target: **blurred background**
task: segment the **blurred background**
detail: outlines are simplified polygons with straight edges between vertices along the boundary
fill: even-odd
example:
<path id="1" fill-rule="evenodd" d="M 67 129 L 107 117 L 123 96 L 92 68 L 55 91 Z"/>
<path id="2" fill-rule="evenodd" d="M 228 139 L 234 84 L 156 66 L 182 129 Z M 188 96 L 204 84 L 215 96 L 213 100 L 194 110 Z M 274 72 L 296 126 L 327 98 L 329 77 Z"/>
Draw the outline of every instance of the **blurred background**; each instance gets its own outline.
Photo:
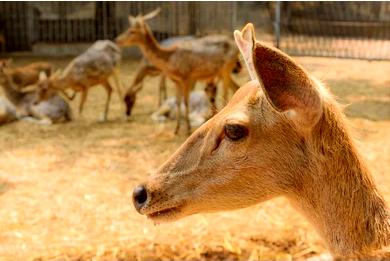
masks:
<path id="1" fill-rule="evenodd" d="M 0 261 L 31 260 L 76 261 L 183 260 L 301 260 L 326 252 L 324 244 L 311 225 L 282 198 L 277 198 L 256 206 L 235 211 L 191 216 L 175 222 L 156 226 L 135 211 L 131 199 L 134 186 L 145 180 L 151 172 L 165 162 L 188 137 L 184 133 L 173 135 L 175 122 L 155 123 L 150 116 L 157 108 L 159 80 L 155 77 L 149 77 L 144 80 L 130 119 L 124 120 L 123 100 L 113 93 L 108 119 L 105 123 L 96 121 L 105 106 L 106 93 L 102 87 L 91 88 L 83 114 L 77 114 L 80 97 L 69 103 L 74 112 L 73 120 L 65 124 L 42 125 L 18 120 L 0 126 Z M 233 29 L 240 29 L 249 21 L 256 26 L 256 38 L 278 47 L 289 54 L 311 74 L 323 81 L 343 106 L 361 154 L 368 163 L 380 191 L 390 204 L 390 2 L 91 2 L 0 2 L 0 58 L 12 60 L 11 70 L 37 62 L 51 63 L 55 69 L 64 68 L 98 39 L 113 39 L 129 27 L 128 15 L 145 14 L 160 6 L 161 14 L 147 21 L 158 41 L 174 36 L 221 34 L 232 35 Z M 138 47 L 123 49 L 120 79 L 126 89 L 134 79 L 142 58 Z M 245 68 L 231 77 L 242 86 L 249 78 Z M 175 90 L 172 82 L 168 81 L 168 93 L 172 96 Z"/>
<path id="2" fill-rule="evenodd" d="M 222 2 L 85 2 L 38 2 L 0 2 L 0 35 L 2 52 L 29 51 L 44 55 L 73 55 L 79 53 L 80 43 L 91 43 L 99 39 L 113 39 L 128 26 L 127 16 L 148 12 L 157 7 L 162 7 L 162 13 L 150 23 L 157 40 L 179 35 L 203 35 L 222 32 L 230 34 L 234 29 L 242 27 L 248 21 L 252 22 L 261 34 L 260 40 L 272 42 L 291 55 L 329 56 L 336 57 L 372 59 L 390 59 L 390 2 Z"/>

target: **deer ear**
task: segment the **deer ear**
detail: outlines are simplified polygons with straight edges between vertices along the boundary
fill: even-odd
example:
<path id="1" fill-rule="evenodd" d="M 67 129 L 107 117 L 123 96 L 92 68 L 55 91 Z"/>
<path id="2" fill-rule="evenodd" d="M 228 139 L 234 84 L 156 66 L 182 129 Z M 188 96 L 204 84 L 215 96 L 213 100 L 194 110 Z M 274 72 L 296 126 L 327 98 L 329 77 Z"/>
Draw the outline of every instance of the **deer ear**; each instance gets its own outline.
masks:
<path id="1" fill-rule="evenodd" d="M 245 31 L 254 27 L 248 24 L 241 33 L 243 36 L 244 49 L 238 45 L 242 53 L 247 52 L 244 58 L 249 71 L 254 74 L 271 105 L 279 112 L 284 113 L 296 123 L 299 127 L 312 127 L 319 119 L 322 114 L 322 104 L 320 96 L 313 81 L 306 71 L 293 60 L 292 58 L 275 48 L 270 47 L 257 41 L 252 34 L 253 42 L 249 41 L 249 37 L 245 37 L 245 35 L 251 35 Z M 250 55 L 248 49 L 252 46 L 252 54 Z"/>
<path id="2" fill-rule="evenodd" d="M 234 35 L 235 41 L 242 55 L 248 71 L 251 79 L 254 80 L 258 80 L 255 68 L 254 69 L 253 58 L 253 48 L 255 41 L 255 37 L 254 28 L 252 24 L 248 23 L 243 29 L 242 31 L 235 30 Z"/>
<path id="3" fill-rule="evenodd" d="M 47 76 L 45 72 L 43 71 L 42 70 L 39 74 L 39 82 L 42 82 L 47 79 Z"/>
<path id="4" fill-rule="evenodd" d="M 129 24 L 130 26 L 134 25 L 135 17 L 131 15 L 129 15 L 128 18 Z"/>
<path id="5" fill-rule="evenodd" d="M 161 11 L 161 8 L 159 7 L 157 8 L 151 12 L 141 17 L 145 20 L 148 20 L 153 18 L 158 15 Z"/>

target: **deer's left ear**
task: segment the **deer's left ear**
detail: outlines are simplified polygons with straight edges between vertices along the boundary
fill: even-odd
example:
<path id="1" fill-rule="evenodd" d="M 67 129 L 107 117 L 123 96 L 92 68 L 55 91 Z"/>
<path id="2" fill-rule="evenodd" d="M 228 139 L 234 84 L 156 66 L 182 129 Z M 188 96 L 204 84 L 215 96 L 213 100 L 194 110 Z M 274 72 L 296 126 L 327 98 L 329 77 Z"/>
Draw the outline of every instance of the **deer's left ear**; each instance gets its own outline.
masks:
<path id="1" fill-rule="evenodd" d="M 270 104 L 279 112 L 284 113 L 296 123 L 297 127 L 310 128 L 317 123 L 322 114 L 322 103 L 320 95 L 316 87 L 315 83 L 305 70 L 286 54 L 273 47 L 270 47 L 256 40 L 254 34 L 253 26 L 249 24 L 240 32 L 243 40 L 241 44 L 237 44 L 244 57 L 247 66 L 252 78 L 258 80 Z M 247 50 L 251 47 L 251 51 Z"/>

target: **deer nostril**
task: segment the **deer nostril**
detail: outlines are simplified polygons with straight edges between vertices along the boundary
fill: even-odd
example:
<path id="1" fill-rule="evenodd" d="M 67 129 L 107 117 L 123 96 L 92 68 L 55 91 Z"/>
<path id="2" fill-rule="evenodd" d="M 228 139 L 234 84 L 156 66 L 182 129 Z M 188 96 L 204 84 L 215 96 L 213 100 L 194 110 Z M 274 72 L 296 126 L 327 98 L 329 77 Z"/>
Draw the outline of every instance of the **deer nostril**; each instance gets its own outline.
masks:
<path id="1" fill-rule="evenodd" d="M 136 209 L 138 211 L 144 206 L 147 200 L 148 196 L 146 188 L 142 185 L 140 185 L 135 188 L 133 192 L 133 202 Z"/>

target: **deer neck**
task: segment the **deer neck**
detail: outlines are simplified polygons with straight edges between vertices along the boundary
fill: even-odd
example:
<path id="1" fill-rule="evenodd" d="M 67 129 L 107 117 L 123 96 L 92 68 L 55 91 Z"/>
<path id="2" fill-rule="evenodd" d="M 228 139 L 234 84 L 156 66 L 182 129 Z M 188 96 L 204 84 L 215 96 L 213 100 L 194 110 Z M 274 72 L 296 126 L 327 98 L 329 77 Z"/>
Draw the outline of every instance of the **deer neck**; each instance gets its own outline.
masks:
<path id="1" fill-rule="evenodd" d="M 350 136 L 343 123 L 343 117 L 341 113 L 336 112 L 337 121 L 333 120 L 336 114 L 330 110 L 325 113 L 313 132 L 313 149 L 316 154 L 305 169 L 310 169 L 304 176 L 304 181 L 300 182 L 300 186 L 290 198 L 293 202 L 313 224 L 325 240 L 330 251 L 336 256 L 363 256 L 379 250 L 383 247 L 390 244 L 390 215 L 383 199 L 378 192 L 364 163 L 358 155 Z"/>
<path id="2" fill-rule="evenodd" d="M 13 82 L 10 78 L 11 77 L 6 77 L 5 81 L 4 82 L 1 86 L 7 98 L 10 102 L 16 106 L 19 102 L 24 96 L 25 94 L 18 91 L 17 91 L 16 87 L 17 88 Z"/>
<path id="3" fill-rule="evenodd" d="M 175 49 L 175 47 L 169 48 L 163 48 L 157 41 L 154 37 L 150 29 L 146 28 L 145 42 L 141 44 L 140 43 L 140 48 L 143 54 L 149 61 L 151 63 L 156 67 L 162 71 L 164 71 L 167 69 L 167 65 L 169 61 L 170 56 L 171 56 Z"/>
<path id="4" fill-rule="evenodd" d="M 55 90 L 64 90 L 68 88 L 74 84 L 71 83 L 73 83 L 71 79 L 66 75 L 64 75 L 57 78 L 53 79 L 52 80 L 52 85 L 55 86 Z"/>

